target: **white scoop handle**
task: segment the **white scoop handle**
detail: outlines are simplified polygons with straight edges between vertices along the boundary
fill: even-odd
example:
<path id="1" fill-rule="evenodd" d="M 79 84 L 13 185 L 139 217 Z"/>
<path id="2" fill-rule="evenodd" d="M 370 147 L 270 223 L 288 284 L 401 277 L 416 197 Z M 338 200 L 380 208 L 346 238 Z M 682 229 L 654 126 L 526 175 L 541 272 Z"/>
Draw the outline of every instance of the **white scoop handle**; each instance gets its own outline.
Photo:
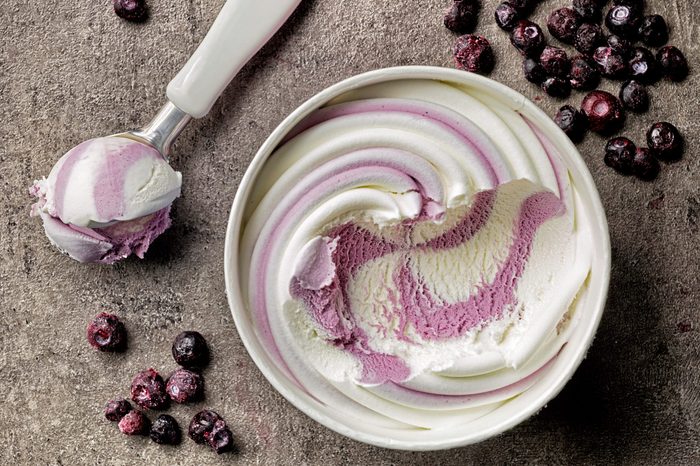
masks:
<path id="1" fill-rule="evenodd" d="M 285 22 L 302 0 L 227 0 L 207 35 L 185 65 L 167 87 L 167 97 L 175 106 L 195 118 L 200 118 L 206 115 L 220 95 L 244 65 L 248 62 Z"/>

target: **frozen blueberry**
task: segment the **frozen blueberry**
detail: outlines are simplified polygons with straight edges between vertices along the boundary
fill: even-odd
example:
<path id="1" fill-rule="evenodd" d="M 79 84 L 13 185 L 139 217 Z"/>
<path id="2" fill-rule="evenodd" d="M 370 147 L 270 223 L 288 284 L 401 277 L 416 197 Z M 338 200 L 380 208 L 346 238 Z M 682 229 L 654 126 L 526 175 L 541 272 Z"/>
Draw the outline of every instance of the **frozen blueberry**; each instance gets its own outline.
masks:
<path id="1" fill-rule="evenodd" d="M 622 4 L 611 7 L 606 16 L 605 23 L 608 28 L 612 33 L 628 39 L 636 38 L 642 19 L 641 10 L 632 6 Z"/>
<path id="2" fill-rule="evenodd" d="M 617 137 L 608 141 L 605 148 L 605 155 L 604 160 L 605 164 L 624 175 L 631 175 L 636 150 L 636 146 L 632 141 L 625 137 Z"/>
<path id="3" fill-rule="evenodd" d="M 517 23 L 521 18 L 520 14 L 516 8 L 509 2 L 502 2 L 496 9 L 494 13 L 496 24 L 502 29 L 506 31 L 512 31 Z"/>
<path id="4" fill-rule="evenodd" d="M 589 128 L 593 131 L 605 135 L 614 133 L 621 129 L 625 120 L 625 112 L 623 107 L 619 100 L 613 95 L 605 91 L 597 90 L 591 92 L 584 97 L 581 106 L 581 110 L 588 116 Z"/>
<path id="5" fill-rule="evenodd" d="M 577 30 L 574 42 L 574 46 L 576 50 L 583 54 L 590 55 L 600 46 L 606 41 L 602 30 L 600 26 L 596 24 L 584 23 Z"/>
<path id="6" fill-rule="evenodd" d="M 119 422 L 118 426 L 121 432 L 127 435 L 145 435 L 148 433 L 150 422 L 143 412 L 136 410 L 132 410 L 125 414 Z"/>
<path id="7" fill-rule="evenodd" d="M 161 376 L 153 369 L 148 369 L 141 372 L 137 373 L 132 382 L 130 391 L 132 400 L 145 409 L 153 409 L 158 410 L 167 408 L 169 403 L 169 399 L 165 389 L 165 383 Z"/>
<path id="8" fill-rule="evenodd" d="M 523 62 L 523 71 L 526 79 L 530 82 L 539 85 L 547 78 L 546 72 L 542 66 L 537 60 L 530 58 L 525 58 Z"/>
<path id="9" fill-rule="evenodd" d="M 126 329 L 124 325 L 117 316 L 103 312 L 95 317 L 89 324 L 87 328 L 87 338 L 90 344 L 95 348 L 101 351 L 108 352 L 117 352 L 126 350 L 127 336 Z"/>
<path id="10" fill-rule="evenodd" d="M 610 48 L 616 53 L 622 56 L 627 60 L 632 54 L 633 48 L 631 42 L 619 36 L 615 35 L 610 35 L 607 39 L 607 43 Z"/>
<path id="11" fill-rule="evenodd" d="M 209 349 L 206 341 L 200 333 L 195 331 L 184 331 L 177 335 L 174 340 L 172 347 L 172 354 L 175 361 L 180 365 L 184 367 L 197 367 L 201 368 L 206 366 L 209 360 Z"/>
<path id="12" fill-rule="evenodd" d="M 540 56 L 540 63 L 547 73 L 548 75 L 563 78 L 567 78 L 571 64 L 566 53 L 563 49 L 551 46 L 546 46 L 543 50 Z"/>
<path id="13" fill-rule="evenodd" d="M 573 142 L 580 142 L 584 137 L 587 127 L 587 120 L 585 115 L 570 105 L 566 105 L 561 107 L 554 118 L 555 123 L 562 129 Z"/>
<path id="14" fill-rule="evenodd" d="M 681 81 L 685 79 L 689 72 L 687 60 L 681 51 L 674 46 L 665 46 L 658 50 L 656 57 L 658 63 L 660 64 L 663 74 L 673 81 Z"/>
<path id="15" fill-rule="evenodd" d="M 120 17 L 127 20 L 135 22 L 144 22 L 148 17 L 148 11 L 145 0 L 113 0 L 113 5 L 115 13 Z"/>
<path id="16" fill-rule="evenodd" d="M 495 64 L 493 51 L 489 42 L 485 37 L 476 35 L 467 34 L 456 39 L 453 51 L 456 68 L 476 73 L 485 74 L 491 72 Z"/>
<path id="17" fill-rule="evenodd" d="M 234 446 L 232 433 L 224 421 L 220 419 L 215 422 L 211 431 L 205 435 L 208 444 L 212 448 L 219 454 L 232 450 Z"/>
<path id="18" fill-rule="evenodd" d="M 569 79 L 571 85 L 573 89 L 587 91 L 595 89 L 600 82 L 600 73 L 595 65 L 586 57 L 582 55 L 578 55 L 573 58 L 572 61 Z"/>
<path id="19" fill-rule="evenodd" d="M 450 30 L 456 33 L 463 34 L 470 32 L 474 29 L 477 23 L 480 6 L 479 0 L 455 0 L 445 13 L 444 18 L 444 25 Z"/>
<path id="20" fill-rule="evenodd" d="M 649 95 L 646 86 L 634 80 L 631 80 L 624 83 L 621 88 L 619 96 L 622 103 L 625 108 L 636 113 L 642 113 L 647 111 L 649 107 Z"/>
<path id="21" fill-rule="evenodd" d="M 550 14 L 547 21 L 547 27 L 550 33 L 556 38 L 565 43 L 572 44 L 575 38 L 576 32 L 581 23 L 581 18 L 577 12 L 571 8 L 565 7 L 553 11 Z"/>
<path id="22" fill-rule="evenodd" d="M 623 56 L 617 53 L 610 47 L 598 47 L 593 54 L 593 59 L 602 75 L 610 79 L 614 79 L 621 80 L 626 78 L 629 73 L 628 63 Z"/>
<path id="23" fill-rule="evenodd" d="M 661 79 L 662 75 L 661 67 L 651 51 L 642 47 L 634 47 L 633 54 L 629 62 L 629 72 L 631 78 L 645 84 L 653 84 L 657 82 Z"/>
<path id="24" fill-rule="evenodd" d="M 150 429 L 149 436 L 153 441 L 159 444 L 176 445 L 181 442 L 181 430 L 176 420 L 171 416 L 166 414 L 162 414 L 154 421 Z"/>
<path id="25" fill-rule="evenodd" d="M 561 99 L 565 98 L 569 96 L 571 92 L 571 86 L 568 80 L 562 78 L 556 77 L 548 77 L 541 85 L 541 87 L 545 93 L 552 97 Z"/>
<path id="26" fill-rule="evenodd" d="M 170 399 L 178 403 L 185 403 L 202 400 L 204 392 L 204 379 L 200 374 L 186 369 L 178 369 L 172 373 L 168 379 L 166 386 L 166 391 Z"/>
<path id="27" fill-rule="evenodd" d="M 672 161 L 680 159 L 682 155 L 684 147 L 684 140 L 678 129 L 670 123 L 666 122 L 659 122 L 652 125 L 646 134 L 648 146 L 659 159 L 666 161 Z"/>
<path id="28" fill-rule="evenodd" d="M 574 9 L 584 21 L 595 22 L 599 22 L 602 18 L 602 9 L 606 1 L 604 0 L 573 0 L 573 5 Z"/>
<path id="29" fill-rule="evenodd" d="M 191 439 L 200 444 L 205 443 L 208 435 L 212 430 L 216 421 L 223 419 L 215 412 L 211 410 L 202 410 L 196 414 L 192 419 L 189 426 L 188 433 Z"/>
<path id="30" fill-rule="evenodd" d="M 132 410 L 132 406 L 127 400 L 123 399 L 114 399 L 116 400 L 111 400 L 106 403 L 104 411 L 105 416 L 108 420 L 113 422 L 121 420 L 126 414 Z"/>
<path id="31" fill-rule="evenodd" d="M 659 47 L 667 43 L 669 37 L 667 24 L 662 16 L 658 15 L 649 15 L 644 17 L 639 28 L 639 37 L 647 46 L 654 47 Z"/>
<path id="32" fill-rule="evenodd" d="M 545 40 L 543 32 L 537 24 L 528 20 L 521 20 L 520 19 L 511 33 L 510 39 L 512 44 L 524 55 L 530 57 L 538 57 L 545 45 Z"/>
<path id="33" fill-rule="evenodd" d="M 632 166 L 632 173 L 638 178 L 644 181 L 652 181 L 657 177 L 660 171 L 660 165 L 649 149 L 645 148 L 637 148 L 635 154 Z"/>

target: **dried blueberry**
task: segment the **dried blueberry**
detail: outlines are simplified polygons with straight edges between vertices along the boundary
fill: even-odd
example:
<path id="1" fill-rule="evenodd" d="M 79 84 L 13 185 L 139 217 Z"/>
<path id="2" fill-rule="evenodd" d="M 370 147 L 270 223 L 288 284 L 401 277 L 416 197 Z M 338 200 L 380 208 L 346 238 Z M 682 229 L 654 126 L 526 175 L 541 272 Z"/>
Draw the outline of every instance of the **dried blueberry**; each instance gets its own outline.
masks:
<path id="1" fill-rule="evenodd" d="M 631 42 L 619 36 L 615 35 L 609 35 L 607 41 L 608 46 L 616 53 L 622 56 L 627 60 L 631 55 L 633 50 Z"/>
<path id="2" fill-rule="evenodd" d="M 561 99 L 565 98 L 569 96 L 571 92 L 571 86 L 568 80 L 562 78 L 556 77 L 549 77 L 542 83 L 541 87 L 545 93 L 552 97 Z"/>
<path id="3" fill-rule="evenodd" d="M 605 4 L 605 0 L 573 0 L 573 6 L 575 10 L 584 21 L 595 22 L 599 22 L 602 17 L 602 8 Z"/>
<path id="4" fill-rule="evenodd" d="M 453 48 L 453 53 L 456 66 L 460 69 L 476 73 L 485 74 L 489 73 L 494 68 L 494 56 L 493 51 L 489 42 L 486 37 L 468 34 L 458 37 Z"/>
<path id="5" fill-rule="evenodd" d="M 605 164 L 624 175 L 632 175 L 632 168 L 636 150 L 636 146 L 632 141 L 625 137 L 617 137 L 608 141 L 605 148 L 605 155 L 604 160 Z"/>
<path id="6" fill-rule="evenodd" d="M 209 349 L 206 341 L 200 333 L 195 331 L 184 331 L 177 335 L 174 340 L 172 347 L 172 353 L 173 357 L 178 364 L 184 367 L 205 367 L 209 360 Z"/>
<path id="7" fill-rule="evenodd" d="M 663 45 L 667 42 L 669 37 L 667 24 L 662 16 L 658 15 L 649 15 L 644 17 L 639 28 L 639 37 L 647 46 L 654 47 L 659 47 Z"/>
<path id="8" fill-rule="evenodd" d="M 534 22 L 527 20 L 521 20 L 520 19 L 511 33 L 510 39 L 512 44 L 524 55 L 530 57 L 538 57 L 545 45 L 545 40 L 544 35 L 540 27 Z"/>
<path id="9" fill-rule="evenodd" d="M 158 417 L 153 423 L 150 429 L 149 436 L 155 442 L 159 444 L 176 445 L 181 442 L 181 430 L 176 420 L 171 415 L 163 414 Z"/>
<path id="10" fill-rule="evenodd" d="M 547 27 L 550 33 L 556 38 L 563 42 L 570 44 L 574 42 L 577 29 L 578 29 L 581 23 L 581 18 L 577 12 L 571 8 L 565 7 L 553 11 L 549 16 L 547 22 Z"/>
<path id="11" fill-rule="evenodd" d="M 509 2 L 502 2 L 496 9 L 494 13 L 496 24 L 502 29 L 506 31 L 512 31 L 516 24 L 521 18 L 520 14 L 516 8 Z"/>
<path id="12" fill-rule="evenodd" d="M 217 420 L 214 425 L 211 431 L 207 434 L 205 436 L 210 447 L 214 449 L 218 455 L 219 454 L 233 450 L 234 446 L 232 433 L 223 420 Z"/>
<path id="13" fill-rule="evenodd" d="M 125 414 L 119 422 L 118 426 L 121 432 L 127 435 L 145 435 L 148 433 L 150 422 L 143 412 L 137 410 L 133 410 Z"/>
<path id="14" fill-rule="evenodd" d="M 200 444 L 205 443 L 208 435 L 214 427 L 216 421 L 221 420 L 221 418 L 216 412 L 209 410 L 202 410 L 196 414 L 192 419 L 189 426 L 188 433 L 191 439 Z"/>
<path id="15" fill-rule="evenodd" d="M 581 108 L 588 118 L 590 129 L 601 134 L 605 135 L 614 133 L 621 129 L 625 120 L 625 112 L 623 107 L 619 100 L 613 95 L 605 91 L 596 90 L 591 92 L 585 96 L 582 102 Z"/>
<path id="16" fill-rule="evenodd" d="M 543 50 L 540 56 L 540 63 L 547 73 L 548 75 L 563 78 L 567 77 L 570 69 L 571 64 L 565 51 L 561 48 L 550 46 L 546 46 Z"/>
<path id="17" fill-rule="evenodd" d="M 616 5 L 611 8 L 606 16 L 605 23 L 609 30 L 615 34 L 628 39 L 636 38 L 642 19 L 641 10 L 627 5 Z"/>
<path id="18" fill-rule="evenodd" d="M 658 162 L 649 149 L 645 148 L 637 148 L 633 159 L 632 170 L 633 174 L 638 178 L 644 181 L 652 181 L 657 177 L 660 171 L 660 167 Z"/>
<path id="19" fill-rule="evenodd" d="M 666 122 L 659 122 L 652 125 L 646 134 L 648 146 L 659 159 L 666 161 L 674 161 L 680 159 L 682 155 L 684 147 L 684 140 L 678 129 L 670 123 Z"/>
<path id="20" fill-rule="evenodd" d="M 624 79 L 628 76 L 629 72 L 628 64 L 622 55 L 617 53 L 610 47 L 598 47 L 593 54 L 593 59 L 597 65 L 602 75 L 610 79 Z"/>
<path id="21" fill-rule="evenodd" d="M 685 79 L 689 72 L 687 60 L 681 51 L 674 46 L 665 46 L 658 50 L 656 57 L 664 75 L 673 81 L 681 81 Z"/>
<path id="22" fill-rule="evenodd" d="M 105 406 L 104 413 L 106 418 L 111 421 L 118 421 L 122 419 L 126 414 L 132 410 L 132 406 L 127 400 L 123 399 L 115 399 L 107 402 Z"/>
<path id="23" fill-rule="evenodd" d="M 153 369 L 148 369 L 136 374 L 132 382 L 130 391 L 132 400 L 145 409 L 154 409 L 158 410 L 168 408 L 169 400 L 165 390 L 165 383 L 161 376 Z"/>
<path id="24" fill-rule="evenodd" d="M 108 352 L 117 352 L 126 350 L 127 337 L 126 330 L 124 325 L 117 316 L 103 312 L 95 317 L 89 324 L 87 328 L 87 338 L 90 344 L 95 348 L 101 351 Z"/>
<path id="25" fill-rule="evenodd" d="M 145 0 L 113 0 L 113 5 L 115 13 L 120 17 L 127 20 L 135 22 L 144 22 L 148 17 L 148 11 Z"/>
<path id="26" fill-rule="evenodd" d="M 478 0 L 455 0 L 445 13 L 444 18 L 444 25 L 450 30 L 456 33 L 463 34 L 470 32 L 474 29 L 477 23 L 480 6 Z"/>
<path id="27" fill-rule="evenodd" d="M 537 60 L 530 58 L 526 58 L 523 62 L 523 71 L 526 79 L 530 82 L 539 85 L 547 78 L 546 72 L 542 66 Z"/>
<path id="28" fill-rule="evenodd" d="M 628 6 L 628 7 L 637 9 L 641 11 L 643 10 L 644 6 L 644 0 L 613 0 L 613 2 L 612 2 L 614 6 L 621 5 Z"/>
<path id="29" fill-rule="evenodd" d="M 633 53 L 632 57 L 629 62 L 629 70 L 631 78 L 645 84 L 652 84 L 657 82 L 661 79 L 662 73 L 661 67 L 652 53 L 648 49 L 641 47 L 635 47 Z"/>
<path id="30" fill-rule="evenodd" d="M 537 4 L 539 0 L 508 0 L 508 3 L 512 4 L 521 15 L 528 15 L 534 8 Z"/>
<path id="31" fill-rule="evenodd" d="M 555 123 L 562 129 L 573 142 L 580 142 L 584 137 L 587 127 L 587 118 L 583 113 L 575 109 L 573 106 L 567 105 L 561 107 L 554 118 Z"/>
<path id="32" fill-rule="evenodd" d="M 569 79 L 572 89 L 588 91 L 595 89 L 600 82 L 600 72 L 588 58 L 582 55 L 578 55 L 572 59 L 572 62 Z"/>
<path id="33" fill-rule="evenodd" d="M 166 391 L 169 397 L 174 401 L 178 403 L 185 403 L 202 400 L 204 392 L 204 378 L 199 374 L 186 369 L 178 369 L 171 374 L 166 384 Z"/>
<path id="34" fill-rule="evenodd" d="M 624 83 L 621 88 L 619 96 L 622 103 L 625 108 L 634 112 L 639 113 L 646 112 L 649 107 L 649 95 L 646 86 L 634 80 L 631 80 Z"/>
<path id="35" fill-rule="evenodd" d="M 605 39 L 603 32 L 600 26 L 596 24 L 584 23 L 577 30 L 574 42 L 574 46 L 576 50 L 583 54 L 590 55 L 601 45 L 604 43 Z"/>

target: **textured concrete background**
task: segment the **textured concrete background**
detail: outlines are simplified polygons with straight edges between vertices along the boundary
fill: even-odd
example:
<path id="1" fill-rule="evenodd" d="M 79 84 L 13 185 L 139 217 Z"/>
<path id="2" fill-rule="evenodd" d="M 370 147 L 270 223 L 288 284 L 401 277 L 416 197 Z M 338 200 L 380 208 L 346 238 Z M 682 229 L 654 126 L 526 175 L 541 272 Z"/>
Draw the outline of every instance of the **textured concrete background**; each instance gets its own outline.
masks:
<path id="1" fill-rule="evenodd" d="M 441 26 L 441 12 L 449 0 L 306 0 L 296 15 L 235 81 L 207 118 L 193 123 L 179 139 L 172 162 L 185 176 L 183 196 L 175 205 L 174 227 L 154 244 L 145 261 L 129 260 L 113 267 L 80 265 L 56 253 L 49 245 L 37 220 L 28 218 L 30 200 L 25 191 L 32 179 L 46 174 L 61 154 L 85 139 L 144 124 L 163 103 L 164 88 L 204 35 L 224 0 L 150 0 L 152 20 L 144 25 L 127 24 L 112 14 L 109 0 L 8 0 L 0 9 L 0 190 L 0 460 L 0 464 L 416 464 L 693 464 L 700 462 L 700 281 L 700 164 L 698 156 L 699 72 L 679 86 L 662 83 L 652 89 L 653 109 L 648 115 L 632 116 L 625 132 L 639 142 L 652 121 L 670 119 L 687 136 L 689 148 L 683 161 L 667 167 L 654 184 L 621 177 L 603 166 L 601 137 L 589 136 L 580 148 L 599 186 L 611 226 L 614 262 L 610 301 L 593 348 L 567 388 L 538 415 L 502 436 L 475 446 L 450 451 L 420 454 L 382 450 L 345 439 L 307 418 L 275 392 L 249 359 L 237 335 L 226 303 L 222 262 L 227 212 L 247 164 L 271 130 L 302 101 L 329 85 L 358 72 L 394 65 L 419 64 L 450 66 L 451 35 Z M 166 374 L 176 367 L 169 354 L 170 341 L 180 330 L 193 328 L 205 334 L 214 350 L 213 364 L 206 370 L 207 400 L 202 404 L 170 410 L 182 424 L 206 404 L 228 418 L 242 452 L 220 457 L 187 439 L 179 448 L 159 446 L 145 439 L 125 437 L 100 414 L 105 399 L 127 395 L 129 380 L 137 370 L 153 366 Z M 480 31 L 493 41 L 499 63 L 492 77 L 517 89 L 552 113 L 558 105 L 521 78 L 520 61 L 491 19 L 496 0 L 486 0 Z M 672 28 L 672 40 L 684 49 L 693 65 L 700 59 L 700 17 L 694 0 L 649 0 L 649 9 L 665 15 Z M 96 354 L 83 338 L 86 322 L 101 309 L 122 315 L 130 332 L 130 350 L 124 355 Z M 535 15 L 541 23 L 547 11 L 567 0 L 545 0 Z M 569 100 L 577 106 L 582 95 L 576 93 Z"/>

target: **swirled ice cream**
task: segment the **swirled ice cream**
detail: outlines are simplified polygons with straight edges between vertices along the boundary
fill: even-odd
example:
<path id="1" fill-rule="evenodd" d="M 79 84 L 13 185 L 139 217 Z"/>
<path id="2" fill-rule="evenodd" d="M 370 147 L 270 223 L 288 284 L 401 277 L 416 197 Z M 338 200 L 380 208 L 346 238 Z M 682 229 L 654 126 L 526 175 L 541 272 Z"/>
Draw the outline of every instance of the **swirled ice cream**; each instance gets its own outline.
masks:
<path id="1" fill-rule="evenodd" d="M 104 137 L 87 141 L 70 150 L 55 164 L 48 177 L 35 182 L 29 192 L 39 199 L 32 208 L 32 215 L 41 217 L 47 237 L 61 251 L 81 262 L 113 263 L 133 253 L 142 258 L 153 240 L 170 226 L 170 205 L 180 195 L 181 174 L 173 170 L 157 150 L 145 144 L 123 137 Z"/>
<path id="2" fill-rule="evenodd" d="M 577 193 L 554 146 L 534 124 L 495 97 L 438 81 L 406 80 L 368 86 L 346 94 L 306 118 L 282 142 L 259 173 L 245 213 L 240 264 L 242 287 L 256 331 L 279 367 L 312 398 L 372 423 L 400 428 L 439 428 L 476 419 L 528 389 L 544 374 L 564 346 L 577 321 L 574 303 L 586 284 L 591 262 L 588 230 L 577 215 Z"/>

